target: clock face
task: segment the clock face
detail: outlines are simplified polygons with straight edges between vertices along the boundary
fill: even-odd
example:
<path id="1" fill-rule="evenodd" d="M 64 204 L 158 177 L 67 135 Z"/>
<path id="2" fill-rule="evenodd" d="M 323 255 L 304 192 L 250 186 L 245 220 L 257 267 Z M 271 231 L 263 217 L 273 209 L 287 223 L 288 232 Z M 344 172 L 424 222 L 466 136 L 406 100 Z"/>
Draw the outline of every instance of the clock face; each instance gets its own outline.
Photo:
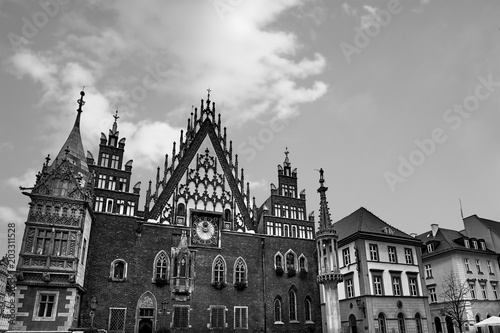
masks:
<path id="1" fill-rule="evenodd" d="M 219 218 L 217 217 L 204 216 L 200 215 L 194 215 L 193 218 L 193 232 L 192 243 L 195 244 L 214 246 L 218 246 L 218 222 Z"/>

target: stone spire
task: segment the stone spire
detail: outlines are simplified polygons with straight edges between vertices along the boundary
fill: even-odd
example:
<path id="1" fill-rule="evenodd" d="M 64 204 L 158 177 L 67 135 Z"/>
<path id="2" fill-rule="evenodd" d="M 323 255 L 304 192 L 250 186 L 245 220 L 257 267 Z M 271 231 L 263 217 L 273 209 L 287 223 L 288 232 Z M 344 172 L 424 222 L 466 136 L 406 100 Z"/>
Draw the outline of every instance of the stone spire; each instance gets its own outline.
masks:
<path id="1" fill-rule="evenodd" d="M 78 106 L 76 119 L 72 129 L 67 139 L 60 150 L 56 158 L 53 162 L 52 166 L 54 167 L 64 159 L 68 159 L 74 166 L 74 172 L 79 173 L 81 172 L 84 177 L 87 178 L 89 174 L 89 170 L 87 164 L 81 137 L 80 130 L 80 120 L 82 111 L 82 107 L 86 102 L 82 99 L 85 95 L 83 89 L 80 93 L 81 96 L 79 100 L 77 100 Z"/>
<path id="2" fill-rule="evenodd" d="M 324 178 L 323 176 L 324 172 L 322 168 L 319 170 L 320 174 L 320 178 L 319 180 L 320 186 L 317 191 L 320 195 L 320 201 L 319 224 L 319 229 L 324 230 L 332 228 L 332 224 L 327 200 L 326 197 L 326 192 L 329 188 L 324 186 Z"/>

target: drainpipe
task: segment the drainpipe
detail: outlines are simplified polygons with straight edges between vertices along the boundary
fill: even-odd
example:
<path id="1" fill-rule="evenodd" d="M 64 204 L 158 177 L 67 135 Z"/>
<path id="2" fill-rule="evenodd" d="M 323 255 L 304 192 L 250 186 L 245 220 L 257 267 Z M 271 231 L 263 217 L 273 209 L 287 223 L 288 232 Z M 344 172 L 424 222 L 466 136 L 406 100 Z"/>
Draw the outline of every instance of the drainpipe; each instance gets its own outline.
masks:
<path id="1" fill-rule="evenodd" d="M 266 295 L 266 290 L 265 269 L 265 238 L 262 238 L 261 243 L 261 259 L 262 279 L 263 283 L 262 294 L 263 300 L 264 320 L 264 332 L 267 332 L 267 310 L 265 297 Z"/>

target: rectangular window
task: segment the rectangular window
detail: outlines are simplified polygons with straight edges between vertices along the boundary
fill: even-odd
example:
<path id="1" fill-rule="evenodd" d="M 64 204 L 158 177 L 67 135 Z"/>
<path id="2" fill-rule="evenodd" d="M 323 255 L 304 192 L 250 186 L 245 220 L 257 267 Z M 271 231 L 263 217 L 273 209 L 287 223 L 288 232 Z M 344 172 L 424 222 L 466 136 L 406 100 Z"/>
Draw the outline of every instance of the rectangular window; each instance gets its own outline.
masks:
<path id="1" fill-rule="evenodd" d="M 467 258 L 465 258 L 464 261 L 465 266 L 467 274 L 468 273 L 472 273 L 470 269 L 469 259 Z"/>
<path id="2" fill-rule="evenodd" d="M 288 186 L 287 184 L 283 184 L 282 187 L 282 195 L 284 196 L 288 196 L 289 191 L 288 190 Z"/>
<path id="3" fill-rule="evenodd" d="M 119 167 L 119 156 L 115 155 L 112 155 L 111 160 L 111 168 L 118 169 Z"/>
<path id="4" fill-rule="evenodd" d="M 210 314 L 210 328 L 213 329 L 219 328 L 220 329 L 225 328 L 225 306 L 210 306 L 211 311 Z"/>
<path id="5" fill-rule="evenodd" d="M 123 215 L 125 210 L 125 201 L 123 200 L 117 200 L 117 204 L 118 212 L 119 214 Z"/>
<path id="6" fill-rule="evenodd" d="M 431 303 L 433 303 L 437 302 L 437 297 L 435 288 L 430 288 L 428 289 Z"/>
<path id="7" fill-rule="evenodd" d="M 405 248 L 405 256 L 406 264 L 413 264 L 413 256 L 412 249 L 410 248 Z"/>
<path id="8" fill-rule="evenodd" d="M 434 251 L 434 247 L 432 243 L 428 244 L 427 245 L 427 252 L 430 253 Z"/>
<path id="9" fill-rule="evenodd" d="M 492 288 L 494 297 L 496 299 L 498 299 L 498 295 L 497 286 L 496 284 L 492 284 Z"/>
<path id="10" fill-rule="evenodd" d="M 350 253 L 349 248 L 347 248 L 342 250 L 343 258 L 343 260 L 344 266 L 348 266 L 351 262 L 350 257 Z"/>
<path id="11" fill-rule="evenodd" d="M 305 226 L 299 226 L 299 238 L 306 238 L 305 235 Z"/>
<path id="12" fill-rule="evenodd" d="M 283 227 L 283 233 L 284 237 L 289 237 L 290 233 L 290 228 L 289 224 L 284 224 Z"/>
<path id="13" fill-rule="evenodd" d="M 480 286 L 483 299 L 486 299 L 484 300 L 488 299 L 487 293 L 486 286 L 485 284 L 481 284 Z"/>
<path id="14" fill-rule="evenodd" d="M 383 289 L 382 280 L 382 276 L 380 275 L 373 275 L 373 280 L 374 294 L 377 295 L 383 295 Z"/>
<path id="15" fill-rule="evenodd" d="M 108 167 L 109 163 L 109 154 L 103 153 L 101 156 L 101 162 L 100 166 L 107 167 Z"/>
<path id="16" fill-rule="evenodd" d="M 234 328 L 237 329 L 248 329 L 248 307 L 239 306 L 235 306 L 234 309 Z"/>
<path id="17" fill-rule="evenodd" d="M 470 293 L 472 299 L 476 299 L 475 283 L 474 285 L 474 283 L 470 283 L 469 285 Z"/>
<path id="18" fill-rule="evenodd" d="M 298 219 L 303 220 L 305 219 L 304 209 L 300 207 L 298 209 Z"/>
<path id="19" fill-rule="evenodd" d="M 108 331 L 120 331 L 124 332 L 125 331 L 125 327 L 126 309 L 124 308 L 110 308 L 109 311 L 109 316 Z"/>
<path id="20" fill-rule="evenodd" d="M 274 235 L 274 223 L 272 222 L 267 222 L 267 234 L 270 235 Z"/>
<path id="21" fill-rule="evenodd" d="M 292 225 L 292 232 L 291 237 L 296 238 L 297 236 L 297 227 L 294 225 Z"/>
<path id="22" fill-rule="evenodd" d="M 466 248 L 470 248 L 470 244 L 468 239 L 464 239 L 464 244 Z"/>
<path id="23" fill-rule="evenodd" d="M 371 261 L 377 261 L 379 260 L 378 251 L 378 246 L 375 244 L 369 244 L 370 258 Z"/>
<path id="24" fill-rule="evenodd" d="M 297 219 L 297 207 L 293 206 L 291 206 L 290 209 L 290 218 L 295 219 Z"/>
<path id="25" fill-rule="evenodd" d="M 97 186 L 98 188 L 102 188 L 102 189 L 106 188 L 106 177 L 107 179 L 106 175 L 99 174 L 98 177 L 98 182 Z"/>
<path id="26" fill-rule="evenodd" d="M 96 197 L 95 202 L 95 211 L 98 212 L 102 212 L 103 210 L 104 202 L 104 198 L 102 197 Z"/>
<path id="27" fill-rule="evenodd" d="M 178 306 L 174 305 L 173 308 L 172 324 L 172 328 L 189 328 L 189 306 Z"/>
<path id="28" fill-rule="evenodd" d="M 393 295 L 396 296 L 401 296 L 401 280 L 399 276 L 393 276 L 392 279 Z"/>
<path id="29" fill-rule="evenodd" d="M 282 224 L 277 222 L 275 224 L 275 235 L 278 236 L 282 236 Z"/>
<path id="30" fill-rule="evenodd" d="M 310 227 L 305 228 L 307 229 L 307 238 L 309 239 L 313 239 L 313 229 L 314 228 Z"/>
<path id="31" fill-rule="evenodd" d="M 119 178 L 119 186 L 118 190 L 124 192 L 128 191 L 127 190 L 126 187 L 127 183 L 127 179 L 125 178 Z"/>
<path id="32" fill-rule="evenodd" d="M 472 242 L 474 249 L 478 249 L 478 245 L 476 240 L 473 240 Z"/>
<path id="33" fill-rule="evenodd" d="M 476 259 L 476 266 L 478 273 L 479 274 L 483 274 L 481 270 L 481 266 L 480 261 L 479 259 Z"/>
<path id="34" fill-rule="evenodd" d="M 426 264 L 428 265 L 425 265 L 425 270 L 426 278 L 428 279 L 433 277 L 432 270 L 432 268 L 430 264 Z"/>
<path id="35" fill-rule="evenodd" d="M 289 218 L 289 206 L 287 205 L 282 205 L 282 217 Z"/>
<path id="36" fill-rule="evenodd" d="M 409 284 L 410 296 L 418 296 L 418 289 L 417 278 L 415 277 L 409 277 L 408 280 L 409 280 Z"/>
<path id="37" fill-rule="evenodd" d="M 490 260 L 488 260 L 487 263 L 488 272 L 490 275 L 494 275 L 492 268 L 492 265 Z"/>
<path id="38" fill-rule="evenodd" d="M 353 280 L 354 279 L 350 278 L 345 281 L 346 288 L 346 292 L 347 298 L 350 298 L 354 297 L 354 291 Z"/>
<path id="39" fill-rule="evenodd" d="M 390 263 L 397 263 L 397 258 L 396 247 L 390 246 L 388 246 L 388 250 L 389 260 Z"/>
<path id="40" fill-rule="evenodd" d="M 281 205 L 279 204 L 275 204 L 274 207 L 274 216 L 279 217 L 281 217 Z"/>
<path id="41" fill-rule="evenodd" d="M 45 230 L 41 229 L 43 230 L 38 230 L 38 234 L 36 238 L 35 253 L 41 255 L 48 255 L 49 253 L 50 245 L 52 236 L 52 232 L 49 230 Z"/>
<path id="42" fill-rule="evenodd" d="M 54 310 L 54 307 L 56 295 L 54 294 L 40 293 L 39 296 L 39 301 L 38 308 L 37 317 L 44 318 L 51 318 Z"/>
<path id="43" fill-rule="evenodd" d="M 108 190 L 115 190 L 116 188 L 116 177 L 110 176 L 109 179 L 108 186 Z"/>
<path id="44" fill-rule="evenodd" d="M 53 255 L 56 256 L 65 256 L 67 255 L 68 247 L 68 237 L 69 233 L 67 232 L 55 232 L 54 244 L 53 249 Z"/>
<path id="45" fill-rule="evenodd" d="M 84 239 L 83 244 L 81 259 L 81 264 L 84 265 L 85 265 L 85 257 L 86 253 L 87 241 L 88 240 Z"/>
<path id="46" fill-rule="evenodd" d="M 127 204 L 127 210 L 126 215 L 129 216 L 134 216 L 135 212 L 135 202 L 128 201 Z"/>
<path id="47" fill-rule="evenodd" d="M 289 186 L 289 191 L 290 197 L 294 197 L 295 199 L 296 195 L 296 187 L 292 185 Z"/>
<path id="48" fill-rule="evenodd" d="M 481 242 L 481 246 L 482 250 L 486 250 L 486 247 L 485 242 Z"/>

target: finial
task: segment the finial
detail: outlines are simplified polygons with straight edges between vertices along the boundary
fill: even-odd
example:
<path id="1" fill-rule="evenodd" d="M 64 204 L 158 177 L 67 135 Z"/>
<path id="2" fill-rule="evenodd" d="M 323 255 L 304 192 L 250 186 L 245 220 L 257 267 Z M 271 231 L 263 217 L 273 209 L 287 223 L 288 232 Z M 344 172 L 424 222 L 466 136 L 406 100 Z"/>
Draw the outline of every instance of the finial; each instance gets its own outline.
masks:
<path id="1" fill-rule="evenodd" d="M 284 163 L 284 166 L 290 166 L 290 163 L 288 155 L 289 153 L 288 149 L 286 146 L 285 152 L 284 152 L 286 156 Z"/>
<path id="2" fill-rule="evenodd" d="M 320 175 L 320 179 L 319 181 L 321 185 L 322 186 L 323 186 L 324 180 L 323 176 L 324 172 L 322 168 L 321 167 L 319 171 Z"/>
<path id="3" fill-rule="evenodd" d="M 118 113 L 118 108 L 115 112 L 115 115 L 113 115 L 114 120 L 115 118 L 115 124 L 119 118 Z"/>
<path id="4" fill-rule="evenodd" d="M 79 106 L 79 109 L 78 107 L 77 112 L 82 112 L 82 106 L 85 105 L 85 100 L 84 102 L 83 98 L 85 95 L 85 94 L 84 90 L 85 86 L 83 86 L 82 91 L 80 93 L 81 97 L 77 102 Z"/>
<path id="5" fill-rule="evenodd" d="M 46 161 L 46 166 L 48 166 L 51 159 L 50 156 L 50 155 L 49 153 L 45 159 Z"/>
<path id="6" fill-rule="evenodd" d="M 209 88 L 207 90 L 208 94 L 207 99 L 208 102 L 210 100 L 210 96 L 211 90 L 209 85 Z"/>

